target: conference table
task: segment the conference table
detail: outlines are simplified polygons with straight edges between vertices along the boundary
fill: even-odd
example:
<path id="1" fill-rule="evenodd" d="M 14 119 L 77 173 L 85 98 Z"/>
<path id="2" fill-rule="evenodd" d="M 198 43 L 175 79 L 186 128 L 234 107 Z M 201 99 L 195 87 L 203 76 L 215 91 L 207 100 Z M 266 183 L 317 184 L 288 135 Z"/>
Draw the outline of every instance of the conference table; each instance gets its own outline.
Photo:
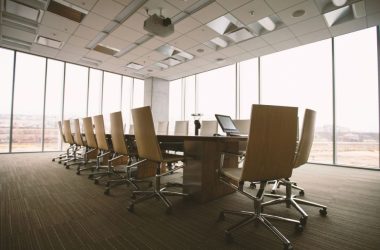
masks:
<path id="1" fill-rule="evenodd" d="M 183 144 L 185 160 L 185 165 L 183 169 L 183 192 L 190 194 L 195 201 L 202 203 L 215 199 L 235 191 L 232 188 L 219 181 L 218 174 L 221 152 L 225 152 L 238 153 L 240 148 L 247 142 L 247 136 L 189 136 L 167 135 L 157 135 L 158 141 L 161 143 L 165 143 L 170 145 L 170 143 Z M 238 167 L 238 161 L 237 157 L 226 157 L 224 164 L 224 167 Z M 128 141 L 134 140 L 134 135 L 125 135 L 127 140 Z"/>

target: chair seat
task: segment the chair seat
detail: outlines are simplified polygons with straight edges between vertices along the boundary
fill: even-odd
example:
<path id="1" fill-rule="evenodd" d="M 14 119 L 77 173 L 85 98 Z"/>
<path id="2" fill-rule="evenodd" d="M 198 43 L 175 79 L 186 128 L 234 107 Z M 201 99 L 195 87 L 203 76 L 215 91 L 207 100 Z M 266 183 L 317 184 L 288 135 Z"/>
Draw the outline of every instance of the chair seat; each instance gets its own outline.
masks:
<path id="1" fill-rule="evenodd" d="M 222 173 L 226 176 L 234 180 L 239 181 L 241 178 L 242 168 L 224 168 L 223 170 L 222 168 Z"/>
<path id="2" fill-rule="evenodd" d="M 172 154 L 162 153 L 163 161 L 166 162 L 173 162 L 180 161 L 184 160 L 184 156 Z"/>

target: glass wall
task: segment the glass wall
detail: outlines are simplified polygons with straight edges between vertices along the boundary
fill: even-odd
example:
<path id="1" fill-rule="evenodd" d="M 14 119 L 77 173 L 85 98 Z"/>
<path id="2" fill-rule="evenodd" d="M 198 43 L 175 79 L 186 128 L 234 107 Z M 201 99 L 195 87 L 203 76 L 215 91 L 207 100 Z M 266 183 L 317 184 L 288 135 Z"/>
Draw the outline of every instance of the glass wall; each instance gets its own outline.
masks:
<path id="1" fill-rule="evenodd" d="M 43 110 L 44 106 L 45 71 L 46 63 L 46 59 L 44 58 L 28 54 L 16 52 L 16 61 L 15 80 L 13 106 L 13 123 L 12 152 L 23 152 L 42 151 Z"/>
<path id="2" fill-rule="evenodd" d="M 240 113 L 239 119 L 250 119 L 251 112 L 251 108 L 252 104 L 256 104 L 259 103 L 259 85 L 258 62 L 258 58 L 248 60 L 244 61 L 238 64 L 239 66 L 239 94 L 240 100 L 239 104 L 241 109 L 239 109 Z"/>
<path id="3" fill-rule="evenodd" d="M 103 71 L 94 69 L 90 69 L 89 84 L 88 106 L 88 116 L 93 116 L 101 114 L 102 98 L 102 91 L 103 75 Z"/>
<path id="4" fill-rule="evenodd" d="M 88 77 L 88 68 L 82 66 L 66 63 L 65 79 L 64 110 L 64 119 L 73 119 L 78 118 L 85 117 L 87 112 L 87 99 Z"/>
<path id="5" fill-rule="evenodd" d="M 335 67 L 336 111 L 336 164 L 362 166 L 379 167 L 379 135 L 378 74 L 376 29 L 372 28 L 341 36 L 335 39 Z"/>
<path id="6" fill-rule="evenodd" d="M 12 99 L 13 72 L 14 56 L 14 52 L 10 50 L 0 48 L 0 67 L 1 71 L 0 92 L 0 153 L 9 152 L 10 128 L 11 111 Z"/>
<path id="7" fill-rule="evenodd" d="M 182 94 L 182 79 L 178 79 L 178 80 L 171 82 L 169 86 L 169 134 L 173 134 L 174 133 L 174 129 L 175 121 L 182 120 L 183 106 L 182 99 L 183 101 Z"/>
<path id="8" fill-rule="evenodd" d="M 122 105 L 121 109 L 123 114 L 124 130 L 124 131 L 128 133 L 129 131 L 129 127 L 132 123 L 132 119 L 130 110 L 131 110 L 133 102 L 133 78 L 125 76 L 123 76 L 122 89 Z"/>
<path id="9" fill-rule="evenodd" d="M 141 107 L 144 106 L 144 81 L 139 79 L 134 79 L 133 90 L 133 108 Z"/>
<path id="10" fill-rule="evenodd" d="M 107 72 L 104 72 L 103 93 L 103 108 L 102 112 L 104 115 L 104 120 L 105 128 L 106 132 L 110 132 L 110 119 L 109 114 L 113 112 L 121 111 L 121 99 L 122 91 L 121 93 L 122 76 L 120 75 L 115 74 Z"/>
<path id="11" fill-rule="evenodd" d="M 332 123 L 332 106 L 332 52 L 331 39 L 318 42 L 262 57 L 261 60 L 261 104 L 294 106 L 299 107 L 299 123 L 301 129 L 303 118 L 303 113 L 305 108 L 314 109 L 317 113 L 317 118 L 315 136 L 312 151 L 308 161 L 333 164 Z"/>
<path id="12" fill-rule="evenodd" d="M 60 121 L 62 118 L 62 107 L 64 75 L 64 62 L 48 59 L 47 62 L 46 84 L 45 107 L 45 116 L 44 139 L 43 150 L 48 151 L 55 151 L 60 150 L 61 146 L 61 138 L 60 134 L 58 130 L 58 125 L 57 121 Z"/>

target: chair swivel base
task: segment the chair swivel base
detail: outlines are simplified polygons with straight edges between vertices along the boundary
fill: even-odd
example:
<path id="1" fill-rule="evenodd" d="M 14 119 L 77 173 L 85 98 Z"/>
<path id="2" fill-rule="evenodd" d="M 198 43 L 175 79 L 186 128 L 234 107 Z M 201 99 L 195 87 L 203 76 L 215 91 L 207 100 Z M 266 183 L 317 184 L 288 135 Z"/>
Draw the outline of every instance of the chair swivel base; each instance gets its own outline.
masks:
<path id="1" fill-rule="evenodd" d="M 105 195 L 109 195 L 110 194 L 110 190 L 115 187 L 118 186 L 125 184 L 128 186 L 132 185 L 136 190 L 138 190 L 140 189 L 137 183 L 148 183 L 148 187 L 152 187 L 152 182 L 150 181 L 142 180 L 138 180 L 131 178 L 124 178 L 120 179 L 108 180 L 106 183 L 106 188 L 104 192 Z"/>
<path id="2" fill-rule="evenodd" d="M 252 222 L 256 222 L 262 224 L 279 239 L 283 244 L 285 250 L 294 249 L 291 243 L 281 232 L 268 221 L 267 218 L 281 221 L 290 222 L 295 224 L 295 229 L 299 232 L 303 232 L 303 226 L 296 220 L 291 219 L 268 214 L 264 214 L 260 212 L 239 211 L 227 210 L 223 210 L 219 216 L 219 220 L 224 220 L 225 214 L 229 214 L 242 216 L 246 217 L 241 221 L 225 230 L 225 238 L 228 244 L 233 240 L 231 233 L 244 226 Z"/>

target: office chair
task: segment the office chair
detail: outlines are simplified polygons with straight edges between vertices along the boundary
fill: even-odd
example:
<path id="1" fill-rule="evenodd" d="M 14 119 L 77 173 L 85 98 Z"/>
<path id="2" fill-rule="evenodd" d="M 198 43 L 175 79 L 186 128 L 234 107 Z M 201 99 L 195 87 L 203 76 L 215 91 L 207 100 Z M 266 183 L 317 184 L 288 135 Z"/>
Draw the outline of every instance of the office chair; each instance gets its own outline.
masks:
<path id="1" fill-rule="evenodd" d="M 69 143 L 70 147 L 71 149 L 72 147 L 72 152 L 70 157 L 62 161 L 60 159 L 59 163 L 63 162 L 67 169 L 67 164 L 69 164 L 69 163 L 77 160 L 77 152 L 78 148 L 74 141 L 74 140 L 71 129 L 70 120 L 64 120 L 62 126 L 63 124 L 63 133 L 67 143 Z"/>
<path id="2" fill-rule="evenodd" d="M 246 134 L 247 136 L 249 132 L 250 120 L 248 119 L 240 120 L 241 119 L 237 120 L 233 120 L 234 123 L 237 128 L 240 132 L 242 134 Z"/>
<path id="3" fill-rule="evenodd" d="M 182 135 L 186 136 L 188 135 L 189 121 L 175 121 L 174 134 L 175 135 Z"/>
<path id="4" fill-rule="evenodd" d="M 169 122 L 167 121 L 158 121 L 157 126 L 156 134 L 159 135 L 166 135 L 168 134 L 168 130 Z"/>
<path id="5" fill-rule="evenodd" d="M 64 160 L 69 159 L 71 157 L 71 153 L 73 149 L 73 146 L 71 145 L 66 149 L 66 153 L 63 153 L 59 155 L 56 157 L 52 158 L 52 160 L 53 162 L 57 160 L 58 160 L 59 163 L 61 163 L 63 159 Z M 62 142 L 67 143 L 68 143 L 63 133 L 62 128 L 62 122 L 60 121 L 58 121 L 58 128 L 61 138 Z"/>
<path id="6" fill-rule="evenodd" d="M 272 219 L 294 223 L 297 229 L 301 231 L 302 226 L 299 221 L 272 215 L 262 213 L 261 209 L 263 201 L 265 188 L 269 180 L 284 178 L 290 177 L 292 172 L 292 162 L 296 148 L 297 116 L 298 108 L 292 107 L 287 107 L 263 105 L 253 105 L 251 113 L 251 122 L 247 147 L 246 151 L 246 155 L 242 163 L 242 168 L 223 168 L 225 156 L 236 157 L 240 155 L 223 152 L 221 155 L 220 170 L 220 180 L 224 183 L 232 187 L 237 191 L 250 199 L 254 201 L 253 211 L 241 211 L 225 210 L 220 213 L 219 219 L 223 221 L 225 214 L 245 216 L 243 220 L 225 230 L 225 237 L 228 242 L 232 240 L 231 233 L 251 222 L 257 222 L 262 224 L 278 238 L 282 241 L 285 249 L 291 249 L 292 245 L 288 239 L 266 219 Z M 255 196 L 245 191 L 244 186 L 244 182 L 259 182 L 260 186 Z"/>
<path id="7" fill-rule="evenodd" d="M 215 120 L 208 120 L 210 121 L 205 120 L 201 122 L 201 125 L 200 136 L 211 136 L 217 133 L 218 131 L 218 122 Z"/>
<path id="8" fill-rule="evenodd" d="M 78 157 L 76 161 L 66 165 L 67 170 L 70 166 L 77 165 L 78 165 L 78 170 L 80 167 L 80 165 L 84 165 L 88 163 L 87 154 L 87 147 L 84 141 L 83 140 L 81 132 L 80 127 L 79 119 L 73 119 L 72 122 L 74 126 L 74 135 L 73 137 L 76 148 L 77 153 L 78 155 L 80 151 L 80 157 Z"/>
<path id="9" fill-rule="evenodd" d="M 307 163 L 313 142 L 315 126 L 316 112 L 306 108 L 305 112 L 302 130 L 301 137 L 295 155 L 294 159 L 292 162 L 292 167 L 297 168 Z M 306 224 L 308 216 L 306 212 L 303 210 L 299 204 L 308 205 L 320 208 L 319 213 L 324 216 L 327 215 L 327 207 L 323 205 L 316 203 L 297 198 L 297 196 L 292 194 L 292 182 L 287 178 L 291 177 L 278 179 L 286 186 L 286 195 L 269 194 L 265 194 L 265 196 L 271 197 L 276 199 L 263 203 L 262 206 L 265 207 L 271 205 L 282 203 L 286 203 L 287 207 L 293 206 L 297 211 L 301 213 L 300 221 L 302 225 Z"/>
<path id="10" fill-rule="evenodd" d="M 129 134 L 132 135 L 134 134 L 134 125 L 132 124 L 130 124 L 129 129 Z"/>
<path id="11" fill-rule="evenodd" d="M 109 194 L 111 188 L 123 184 L 132 185 L 136 189 L 140 189 L 135 183 L 142 182 L 147 182 L 152 185 L 150 181 L 138 180 L 132 177 L 132 166 L 131 168 L 132 159 L 137 155 L 132 155 L 129 151 L 125 141 L 123 127 L 122 117 L 122 113 L 120 112 L 115 112 L 110 114 L 111 133 L 111 137 L 113 148 L 113 154 L 112 158 L 108 162 L 110 168 L 114 165 L 122 165 L 118 161 L 127 159 L 127 165 L 124 167 L 125 171 L 125 175 L 121 179 L 111 180 L 107 181 L 106 188 L 104 194 Z"/>
<path id="12" fill-rule="evenodd" d="M 139 203 L 151 198 L 158 198 L 167 206 L 166 212 L 170 213 L 172 209 L 172 204 L 165 196 L 187 196 L 187 194 L 176 192 L 167 191 L 166 187 L 161 187 L 161 178 L 171 172 L 175 171 L 182 167 L 177 167 L 171 171 L 161 174 L 161 164 L 164 164 L 184 160 L 184 156 L 162 153 L 155 132 L 151 110 L 149 106 L 145 107 L 137 108 L 131 110 L 135 129 L 135 135 L 139 158 L 142 160 L 134 164 L 138 165 L 146 161 L 156 164 L 156 169 L 155 182 L 152 190 L 146 191 L 133 191 L 133 197 L 144 195 L 136 199 L 131 203 L 128 209 L 130 212 L 134 212 L 134 206 Z"/>

